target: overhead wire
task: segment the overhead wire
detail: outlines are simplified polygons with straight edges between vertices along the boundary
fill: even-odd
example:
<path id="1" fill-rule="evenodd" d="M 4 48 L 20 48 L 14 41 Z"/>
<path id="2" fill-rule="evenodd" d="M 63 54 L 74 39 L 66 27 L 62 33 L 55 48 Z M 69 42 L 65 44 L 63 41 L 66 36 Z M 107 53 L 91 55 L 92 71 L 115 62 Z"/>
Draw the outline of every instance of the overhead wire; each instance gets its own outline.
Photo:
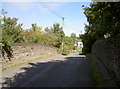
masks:
<path id="1" fill-rule="evenodd" d="M 61 16 L 56 12 L 50 9 L 49 6 L 47 6 L 44 2 L 40 2 L 42 3 L 42 7 L 43 5 L 45 9 L 46 8 L 48 10 L 54 15 L 58 17 L 63 19 L 63 17 Z M 69 27 L 68 23 L 67 25 L 66 23 L 67 27 Z M 73 27 L 72 27 L 72 29 L 77 29 Z M 80 33 L 82 33 L 81 31 Z"/>
<path id="2" fill-rule="evenodd" d="M 61 16 L 56 12 L 52 10 L 43 2 L 41 2 L 43 7 L 50 11 L 52 14 L 60 18 L 62 18 L 62 16 Z"/>
<path id="3" fill-rule="evenodd" d="M 64 17 L 61 16 L 56 12 L 50 9 L 48 5 L 47 5 L 43 2 L 41 1 L 43 7 L 47 9 L 49 11 L 55 16 L 61 19 L 62 19 L 61 26 L 62 28 L 64 24 Z M 54 23 L 55 23 L 55 22 L 54 21 Z"/>

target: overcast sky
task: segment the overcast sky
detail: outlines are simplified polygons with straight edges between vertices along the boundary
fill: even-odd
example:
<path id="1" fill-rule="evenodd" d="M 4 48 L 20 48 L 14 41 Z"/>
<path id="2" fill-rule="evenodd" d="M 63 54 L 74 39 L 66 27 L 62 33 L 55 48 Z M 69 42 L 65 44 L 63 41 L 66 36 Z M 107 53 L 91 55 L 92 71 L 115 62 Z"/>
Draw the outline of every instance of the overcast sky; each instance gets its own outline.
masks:
<path id="1" fill-rule="evenodd" d="M 37 26 L 41 26 L 44 30 L 45 27 L 49 27 L 53 25 L 54 23 L 58 23 L 62 24 L 62 20 L 61 17 L 63 17 L 65 18 L 64 27 L 64 31 L 67 36 L 70 36 L 71 33 L 76 33 L 78 37 L 80 33 L 81 35 L 81 30 L 83 34 L 84 32 L 84 24 L 88 22 L 87 21 L 85 15 L 84 16 L 82 5 L 86 6 L 85 7 L 89 6 L 90 2 L 50 2 L 52 3 L 48 2 L 2 2 L 2 8 L 6 11 L 8 12 L 6 16 L 9 17 L 15 17 L 19 19 L 18 21 L 19 23 L 23 23 L 23 28 L 31 28 L 31 24 L 36 22 Z"/>

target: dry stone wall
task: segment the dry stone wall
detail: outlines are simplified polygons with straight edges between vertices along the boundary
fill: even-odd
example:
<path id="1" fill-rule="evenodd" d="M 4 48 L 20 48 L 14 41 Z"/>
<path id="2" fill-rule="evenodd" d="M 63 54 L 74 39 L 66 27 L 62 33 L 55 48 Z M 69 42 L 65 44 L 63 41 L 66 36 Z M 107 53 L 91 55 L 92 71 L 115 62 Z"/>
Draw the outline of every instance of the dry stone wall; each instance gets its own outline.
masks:
<path id="1" fill-rule="evenodd" d="M 92 47 L 92 52 L 95 56 L 96 54 L 96 56 L 104 65 L 112 76 L 113 77 L 116 79 L 116 82 L 119 86 L 120 84 L 120 40 L 118 40 L 114 41 L 114 45 L 113 43 L 111 44 L 107 42 L 102 40 L 97 40 L 99 41 L 96 41 Z"/>
<path id="2" fill-rule="evenodd" d="M 50 47 L 52 46 L 45 45 L 38 43 L 15 43 L 13 47 L 12 46 L 13 54 L 13 58 L 11 58 L 12 61 L 17 60 L 27 60 L 40 57 L 47 55 L 57 54 L 57 51 L 55 47 Z M 5 54 L 5 58 L 3 58 L 3 61 L 8 60 L 10 60 L 6 57 L 8 56 Z"/>

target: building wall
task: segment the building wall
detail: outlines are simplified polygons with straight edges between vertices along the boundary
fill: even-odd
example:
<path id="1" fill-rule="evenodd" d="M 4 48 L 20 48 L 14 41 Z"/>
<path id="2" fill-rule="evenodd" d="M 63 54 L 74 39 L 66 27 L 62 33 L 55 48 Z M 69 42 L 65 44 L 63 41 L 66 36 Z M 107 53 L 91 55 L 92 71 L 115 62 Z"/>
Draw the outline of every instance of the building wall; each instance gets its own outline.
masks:
<path id="1" fill-rule="evenodd" d="M 83 48 L 83 42 L 78 42 L 78 47 Z"/>

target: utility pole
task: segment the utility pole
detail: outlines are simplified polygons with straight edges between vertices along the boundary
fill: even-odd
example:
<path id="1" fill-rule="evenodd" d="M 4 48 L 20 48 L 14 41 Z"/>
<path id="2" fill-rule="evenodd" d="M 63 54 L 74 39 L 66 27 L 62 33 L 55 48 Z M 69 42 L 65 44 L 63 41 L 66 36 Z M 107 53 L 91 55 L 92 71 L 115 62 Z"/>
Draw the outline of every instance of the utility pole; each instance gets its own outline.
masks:
<path id="1" fill-rule="evenodd" d="M 62 18 L 62 30 L 63 32 L 64 22 L 64 17 L 60 17 Z M 64 48 L 64 38 L 63 36 L 62 43 L 62 52 Z"/>
<path id="2" fill-rule="evenodd" d="M 60 17 L 62 18 L 62 29 L 63 31 L 64 21 L 64 17 Z"/>

